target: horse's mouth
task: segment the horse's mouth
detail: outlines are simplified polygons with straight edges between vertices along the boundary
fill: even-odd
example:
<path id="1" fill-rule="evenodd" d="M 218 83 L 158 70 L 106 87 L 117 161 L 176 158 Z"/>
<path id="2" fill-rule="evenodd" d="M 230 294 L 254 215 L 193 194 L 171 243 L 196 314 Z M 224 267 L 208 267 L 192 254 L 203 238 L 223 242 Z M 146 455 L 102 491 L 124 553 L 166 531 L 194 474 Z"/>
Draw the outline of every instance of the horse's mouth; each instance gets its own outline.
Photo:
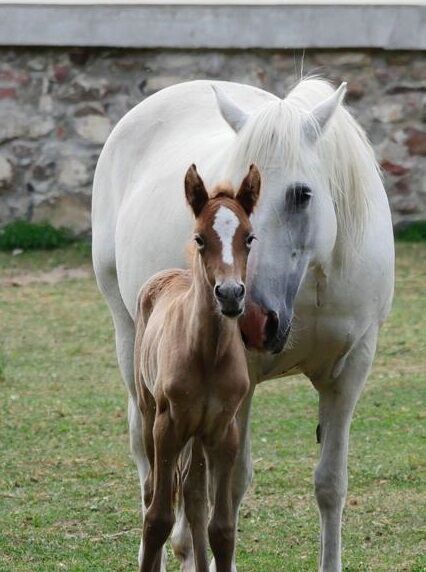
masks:
<path id="1" fill-rule="evenodd" d="M 267 312 L 257 305 L 248 303 L 246 312 L 240 319 L 239 323 L 243 342 L 248 350 L 254 350 L 260 352 L 267 352 L 273 354 L 278 354 L 282 352 L 288 339 L 291 329 L 291 322 L 286 325 L 285 329 L 280 328 L 277 315 L 273 312 Z"/>
<path id="2" fill-rule="evenodd" d="M 267 316 L 259 306 L 250 303 L 246 305 L 246 310 L 243 316 L 240 318 L 239 323 L 243 341 L 247 349 L 250 350 L 265 351 L 264 344 L 264 332 Z"/>
<path id="3" fill-rule="evenodd" d="M 265 342 L 264 349 L 275 355 L 280 353 L 284 350 L 285 346 L 290 334 L 291 328 L 291 322 L 286 328 L 284 332 L 280 332 L 279 335 L 269 342 Z"/>

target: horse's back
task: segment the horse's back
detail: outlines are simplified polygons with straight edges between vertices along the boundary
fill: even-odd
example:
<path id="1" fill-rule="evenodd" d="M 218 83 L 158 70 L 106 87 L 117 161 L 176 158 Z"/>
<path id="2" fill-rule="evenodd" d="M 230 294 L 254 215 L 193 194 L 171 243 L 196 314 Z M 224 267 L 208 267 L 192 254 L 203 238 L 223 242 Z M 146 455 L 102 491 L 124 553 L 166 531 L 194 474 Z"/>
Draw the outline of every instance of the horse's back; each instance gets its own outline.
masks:
<path id="1" fill-rule="evenodd" d="M 92 208 L 93 254 L 94 267 L 101 290 L 119 290 L 129 314 L 134 315 L 137 293 L 141 284 L 156 272 L 171 266 L 184 265 L 184 246 L 189 236 L 191 217 L 185 206 L 183 187 L 184 174 L 190 164 L 196 163 L 203 175 L 206 183 L 210 184 L 207 170 L 214 156 L 233 141 L 235 134 L 222 117 L 219 111 L 212 85 L 219 85 L 240 105 L 249 112 L 263 105 L 276 97 L 255 87 L 227 82 L 194 81 L 169 87 L 149 97 L 126 114 L 115 127 L 106 143 L 99 159 L 95 175 Z M 166 227 L 173 227 L 172 235 Z"/>
<path id="2" fill-rule="evenodd" d="M 95 228 L 102 224 L 103 214 L 108 210 L 117 213 L 121 202 L 132 188 L 140 173 L 146 179 L 146 172 L 159 167 L 163 171 L 173 171 L 176 164 L 187 163 L 189 158 L 193 163 L 200 154 L 200 142 L 204 141 L 206 145 L 214 139 L 233 135 L 232 131 L 223 119 L 219 111 L 212 86 L 218 85 L 249 113 L 275 98 L 272 94 L 251 86 L 229 82 L 200 80 L 175 85 L 160 91 L 138 104 L 123 117 L 115 127 L 106 142 L 99 159 L 95 175 L 93 195 L 93 223 Z"/>

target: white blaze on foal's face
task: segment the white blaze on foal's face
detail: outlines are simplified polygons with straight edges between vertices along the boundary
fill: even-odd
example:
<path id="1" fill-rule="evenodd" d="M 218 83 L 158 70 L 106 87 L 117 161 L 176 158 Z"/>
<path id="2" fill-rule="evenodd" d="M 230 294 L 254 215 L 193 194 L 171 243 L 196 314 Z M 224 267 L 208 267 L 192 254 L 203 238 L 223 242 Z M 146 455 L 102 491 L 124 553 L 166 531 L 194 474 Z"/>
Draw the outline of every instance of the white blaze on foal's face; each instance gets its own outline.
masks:
<path id="1" fill-rule="evenodd" d="M 222 244 L 222 259 L 225 264 L 232 265 L 234 261 L 232 245 L 235 233 L 240 223 L 239 219 L 234 212 L 225 206 L 221 206 L 216 213 L 213 228 L 217 234 Z"/>

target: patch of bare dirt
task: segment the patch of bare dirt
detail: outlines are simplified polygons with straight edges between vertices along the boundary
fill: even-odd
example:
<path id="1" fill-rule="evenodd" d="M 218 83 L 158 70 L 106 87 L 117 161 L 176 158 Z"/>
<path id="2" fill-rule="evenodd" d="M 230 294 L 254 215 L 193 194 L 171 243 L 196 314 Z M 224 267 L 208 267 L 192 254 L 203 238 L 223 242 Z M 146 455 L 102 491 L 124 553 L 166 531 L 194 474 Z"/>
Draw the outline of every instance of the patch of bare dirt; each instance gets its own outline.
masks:
<path id="1" fill-rule="evenodd" d="M 21 287 L 33 284 L 38 284 L 43 283 L 52 285 L 66 280 L 75 279 L 83 279 L 91 277 L 93 273 L 90 267 L 86 267 L 68 268 L 64 266 L 59 266 L 49 271 L 21 273 L 16 275 L 0 278 L 0 286 L 5 287 Z"/>

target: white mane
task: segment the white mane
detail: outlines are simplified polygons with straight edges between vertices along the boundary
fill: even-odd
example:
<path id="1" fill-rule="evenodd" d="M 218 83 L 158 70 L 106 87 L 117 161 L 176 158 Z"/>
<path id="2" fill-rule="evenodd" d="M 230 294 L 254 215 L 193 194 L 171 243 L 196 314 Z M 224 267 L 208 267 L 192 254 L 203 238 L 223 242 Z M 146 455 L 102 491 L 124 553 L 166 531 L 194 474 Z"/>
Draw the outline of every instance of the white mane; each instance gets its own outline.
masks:
<path id="1" fill-rule="evenodd" d="M 353 244 L 357 242 L 363 231 L 370 201 L 368 193 L 373 177 L 378 178 L 379 170 L 373 151 L 365 133 L 346 109 L 340 104 L 328 126 L 315 144 L 315 151 L 319 156 L 322 173 L 314 173 L 314 178 L 323 177 L 331 195 L 335 208 L 339 231 Z M 277 166 L 276 161 L 290 173 L 300 170 L 300 165 L 307 170 L 307 144 L 303 134 L 303 127 L 310 124 L 310 128 L 317 131 L 318 127 L 311 112 L 314 107 L 332 94 L 334 89 L 327 81 L 316 78 L 302 80 L 284 100 L 278 100 L 268 104 L 249 120 L 237 136 L 237 141 L 231 161 L 234 165 L 255 163 L 261 170 Z"/>

